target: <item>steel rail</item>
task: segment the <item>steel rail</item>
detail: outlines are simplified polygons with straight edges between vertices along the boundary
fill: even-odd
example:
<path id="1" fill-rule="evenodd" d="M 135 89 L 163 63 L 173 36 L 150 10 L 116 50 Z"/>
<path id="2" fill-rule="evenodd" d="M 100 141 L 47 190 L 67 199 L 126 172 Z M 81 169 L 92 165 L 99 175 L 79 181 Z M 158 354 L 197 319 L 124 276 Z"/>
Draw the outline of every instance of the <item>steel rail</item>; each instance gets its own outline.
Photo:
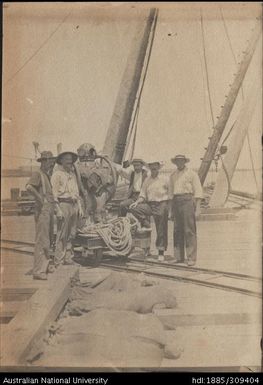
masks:
<path id="1" fill-rule="evenodd" d="M 155 272 L 145 271 L 144 267 L 149 266 L 157 266 L 161 268 L 167 268 L 172 270 L 191 271 L 198 273 L 216 274 L 220 274 L 223 276 L 235 279 L 256 281 L 260 281 L 260 278 L 243 274 L 233 273 L 194 267 L 185 267 L 172 264 L 150 261 L 141 260 L 137 258 L 128 258 L 135 266 L 121 266 L 110 263 L 100 263 L 100 266 L 119 271 L 123 271 L 133 273 L 143 273 L 150 276 L 182 282 L 189 283 L 212 288 L 230 291 L 255 297 L 262 298 L 262 293 L 256 291 L 218 283 L 211 281 L 194 279 L 194 277 L 187 277 L 159 272 Z M 24 246 L 34 246 L 34 243 L 20 241 L 6 240 L 2 240 L 2 242 Z M 18 248 L 12 247 L 1 246 L 2 249 L 17 252 L 29 254 L 33 254 L 33 252 L 22 250 Z M 142 268 L 135 267 L 139 262 L 142 266 Z M 218 276 L 214 278 L 219 278 Z"/>

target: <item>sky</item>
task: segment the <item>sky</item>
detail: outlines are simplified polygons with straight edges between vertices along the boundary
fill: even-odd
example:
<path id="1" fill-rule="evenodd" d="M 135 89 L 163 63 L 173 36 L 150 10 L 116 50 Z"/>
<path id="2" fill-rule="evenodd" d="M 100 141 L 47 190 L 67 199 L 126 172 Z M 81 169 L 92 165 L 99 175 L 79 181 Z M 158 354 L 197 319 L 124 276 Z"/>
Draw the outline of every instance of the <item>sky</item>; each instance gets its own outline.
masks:
<path id="1" fill-rule="evenodd" d="M 98 151 L 102 149 L 136 28 L 149 4 L 124 3 L 42 3 L 5 3 L 4 14 L 3 65 L 2 162 L 3 168 L 13 168 L 30 163 L 24 158 L 35 158 L 32 141 L 40 142 L 40 150 L 50 150 L 56 153 L 57 143 L 63 143 L 63 150 L 76 150 L 81 143 L 88 142 L 94 144 Z M 174 3 L 161 3 L 149 67 L 141 100 L 135 149 L 135 156 L 150 160 L 154 157 L 165 162 L 167 167 L 171 167 L 170 158 L 176 154 L 182 153 L 190 157 L 192 167 L 198 168 L 212 132 L 212 122 L 207 89 L 200 19 L 200 8 L 203 16 L 206 57 L 214 118 L 218 117 L 236 70 L 236 65 L 230 47 L 231 43 L 238 62 L 242 59 L 242 53 L 245 49 L 260 11 L 260 3 L 240 3 L 220 4 L 229 36 L 230 42 L 227 37 L 218 3 Z M 259 92 L 258 101 L 249 130 L 250 139 L 254 160 L 258 169 L 261 165 L 262 94 Z M 261 80 L 262 41 L 259 41 L 243 85 L 243 92 L 246 97 L 255 79 Z M 226 128 L 226 133 L 241 110 L 243 100 L 240 92 Z M 238 168 L 249 168 L 248 148 L 245 142 L 238 164 Z"/>

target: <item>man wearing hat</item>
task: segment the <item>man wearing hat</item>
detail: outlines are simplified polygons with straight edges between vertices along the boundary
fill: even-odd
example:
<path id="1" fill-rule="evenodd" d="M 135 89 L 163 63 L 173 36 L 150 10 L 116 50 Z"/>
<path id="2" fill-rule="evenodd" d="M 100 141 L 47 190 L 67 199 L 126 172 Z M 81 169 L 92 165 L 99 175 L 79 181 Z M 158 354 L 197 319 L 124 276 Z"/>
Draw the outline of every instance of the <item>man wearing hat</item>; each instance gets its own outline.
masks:
<path id="1" fill-rule="evenodd" d="M 53 227 L 54 205 L 54 199 L 50 179 L 51 174 L 53 170 L 56 159 L 50 151 L 43 151 L 41 156 L 37 161 L 41 163 L 40 169 L 33 173 L 26 186 L 27 191 L 35 197 L 36 204 L 35 205 L 35 220 L 36 228 L 35 245 L 34 256 L 33 279 L 46 280 L 48 272 L 53 272 L 54 267 L 50 262 L 50 249 L 53 238 Z"/>
<path id="2" fill-rule="evenodd" d="M 197 253 L 196 217 L 200 215 L 200 205 L 203 194 L 201 184 L 197 173 L 187 167 L 186 164 L 190 160 L 184 156 L 186 155 L 177 155 L 170 160 L 176 165 L 177 169 L 170 175 L 169 196 L 171 204 L 172 215 L 174 222 L 174 251 L 175 263 L 183 263 L 186 256 L 187 263 L 190 267 L 196 263 Z"/>
<path id="3" fill-rule="evenodd" d="M 166 251 L 168 243 L 168 229 L 169 197 L 168 193 L 169 189 L 169 178 L 165 175 L 160 175 L 159 171 L 162 166 L 161 162 L 155 161 L 148 163 L 148 165 L 151 174 L 143 183 L 138 199 L 130 205 L 129 211 L 139 220 L 143 227 L 150 227 L 149 217 L 153 216 L 156 228 L 157 235 L 156 242 L 156 246 L 159 255 L 158 258 L 160 261 L 164 261 L 164 251 Z"/>
<path id="4" fill-rule="evenodd" d="M 78 218 L 78 215 L 82 216 L 83 215 L 80 198 L 80 190 L 81 192 L 79 177 L 74 166 L 74 164 L 78 157 L 76 153 L 70 151 L 66 151 L 59 154 L 56 161 L 58 165 L 52 176 L 51 181 L 54 197 L 56 204 L 57 228 L 56 247 L 54 261 L 56 267 L 63 263 L 66 264 L 73 264 L 72 258 L 74 255 L 72 248 L 72 240 L 75 238 Z"/>
<path id="5" fill-rule="evenodd" d="M 124 167 L 122 167 L 118 164 L 113 163 L 117 170 L 118 174 L 129 181 L 129 186 L 127 199 L 123 200 L 120 204 L 119 211 L 119 216 L 126 216 L 130 205 L 135 202 L 138 198 L 144 181 L 147 177 L 148 173 L 145 167 L 145 163 L 141 158 L 136 158 L 132 160 L 131 165 L 134 167 L 129 167 L 131 162 L 127 162 L 129 161 L 124 162 Z"/>

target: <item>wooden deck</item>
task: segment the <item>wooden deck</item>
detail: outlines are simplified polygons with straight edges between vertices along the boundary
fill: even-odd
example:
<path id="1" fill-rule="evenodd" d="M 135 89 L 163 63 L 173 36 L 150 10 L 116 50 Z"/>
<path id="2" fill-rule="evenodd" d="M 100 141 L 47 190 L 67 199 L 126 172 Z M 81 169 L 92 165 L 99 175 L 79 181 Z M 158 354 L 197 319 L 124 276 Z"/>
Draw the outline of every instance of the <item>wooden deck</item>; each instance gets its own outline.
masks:
<path id="1" fill-rule="evenodd" d="M 163 360 L 162 368 L 169 370 L 197 370 L 201 368 L 226 369 L 233 370 L 246 367 L 257 371 L 261 364 L 260 342 L 262 331 L 262 305 L 261 300 L 236 293 L 202 287 L 191 284 L 159 280 L 176 292 L 179 306 L 175 311 L 159 310 L 156 314 L 166 322 L 177 326 L 176 331 L 167 331 L 169 338 L 174 339 L 184 350 L 179 360 Z M 1 265 L 1 325 L 2 365 L 12 365 L 23 362 L 24 357 L 43 330 L 44 325 L 57 316 L 61 308 L 61 304 L 68 294 L 70 278 L 75 274 L 76 270 L 62 269 L 47 281 L 34 281 L 30 272 L 33 260 L 32 255 L 3 251 Z M 236 219 L 229 221 L 198 221 L 198 257 L 197 266 L 231 272 L 236 272 L 261 277 L 262 273 L 261 250 L 261 212 L 254 208 L 240 211 Z M 34 223 L 33 217 L 2 217 L 2 238 L 32 242 L 34 238 Z M 172 238 L 172 223 L 169 223 L 169 247 L 167 253 L 171 255 L 173 251 Z M 20 336 L 15 346 L 9 346 L 9 342 L 20 331 Z M 153 230 L 152 243 L 153 254 L 155 234 Z"/>
<path id="2" fill-rule="evenodd" d="M 9 367 L 22 365 L 27 354 L 45 331 L 50 322 L 54 321 L 61 311 L 68 297 L 70 290 L 71 280 L 77 272 L 77 266 L 62 266 L 54 273 L 49 277 L 48 281 L 39 281 L 33 280 L 31 272 L 33 260 L 32 255 L 3 251 L 1 261 L 1 297 L 0 308 L 1 320 L 0 329 L 1 351 L 0 363 L 1 367 Z"/>

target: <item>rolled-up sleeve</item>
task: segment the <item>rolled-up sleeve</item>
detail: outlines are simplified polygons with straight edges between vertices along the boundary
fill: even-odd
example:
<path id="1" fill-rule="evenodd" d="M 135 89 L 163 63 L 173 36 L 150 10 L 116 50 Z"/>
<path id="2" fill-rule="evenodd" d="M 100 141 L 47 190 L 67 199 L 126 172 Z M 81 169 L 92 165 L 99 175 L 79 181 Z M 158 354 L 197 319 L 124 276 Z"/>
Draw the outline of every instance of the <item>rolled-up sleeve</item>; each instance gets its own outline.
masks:
<path id="1" fill-rule="evenodd" d="M 116 168 L 118 175 L 128 180 L 130 180 L 132 171 L 134 170 L 132 169 L 134 168 L 130 167 L 126 169 L 124 168 L 120 165 L 116 163 L 113 163 L 115 168 Z"/>
<path id="2" fill-rule="evenodd" d="M 199 177 L 197 173 L 193 172 L 193 183 L 194 197 L 197 199 L 202 199 L 203 197 L 203 191 L 201 183 Z"/>

